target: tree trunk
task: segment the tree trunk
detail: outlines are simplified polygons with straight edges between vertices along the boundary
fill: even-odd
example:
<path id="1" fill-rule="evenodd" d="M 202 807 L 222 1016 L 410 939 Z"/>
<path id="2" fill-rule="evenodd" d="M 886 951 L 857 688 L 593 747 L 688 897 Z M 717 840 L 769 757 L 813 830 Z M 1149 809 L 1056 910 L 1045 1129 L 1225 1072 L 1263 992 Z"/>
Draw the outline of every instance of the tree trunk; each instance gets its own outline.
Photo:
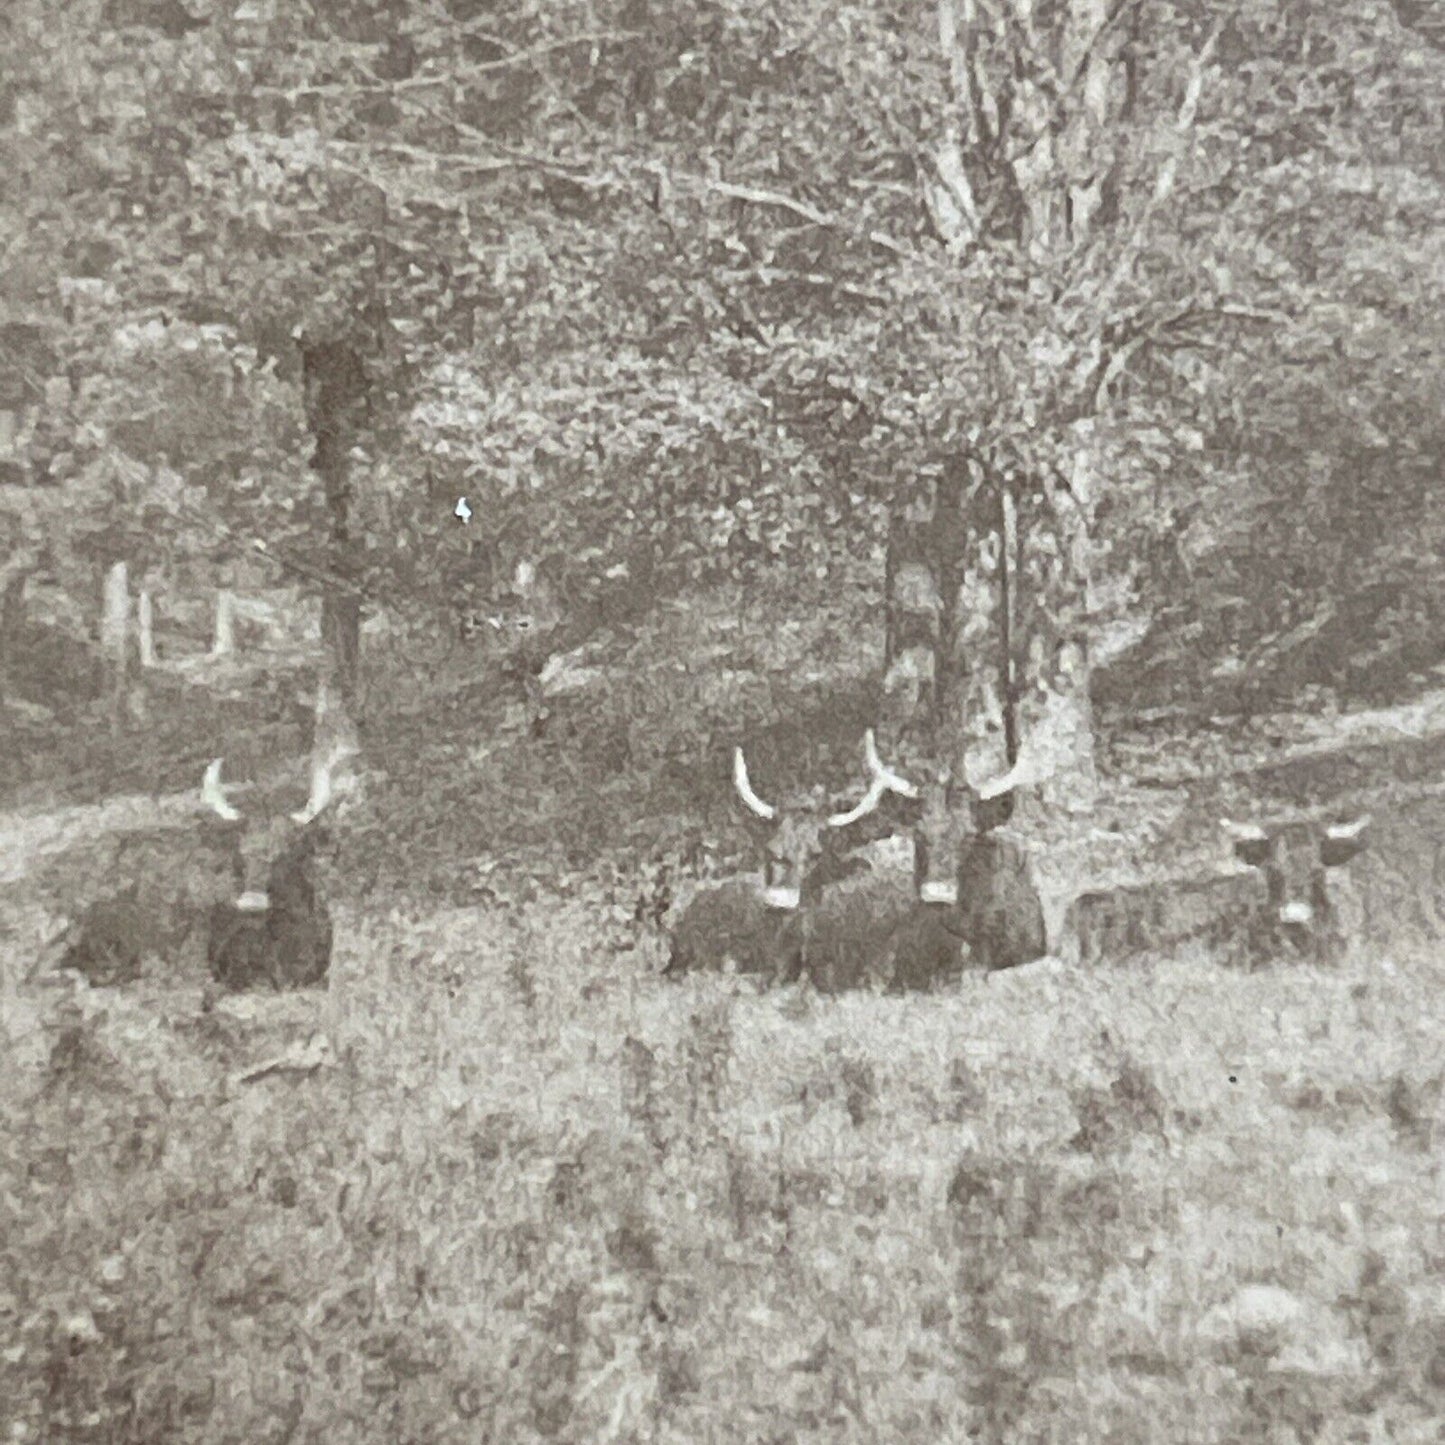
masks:
<path id="1" fill-rule="evenodd" d="M 884 687 L 887 694 L 896 698 L 905 719 L 921 718 L 932 711 L 942 604 L 938 581 L 927 550 L 927 518 L 916 518 L 901 510 L 891 520 L 885 565 L 885 634 Z"/>
<path id="2" fill-rule="evenodd" d="M 32 548 L 25 547 L 15 551 L 0 568 L 0 705 L 4 705 L 6 678 L 15 642 L 23 622 L 25 588 L 31 576 L 39 569 L 38 553 Z"/>
<path id="3" fill-rule="evenodd" d="M 938 553 L 936 519 L 938 499 L 937 492 L 930 498 L 912 498 L 896 509 L 891 519 L 885 563 L 885 689 L 903 737 L 931 757 L 940 747 L 938 732 L 940 661 L 944 651 L 945 621 L 949 606 L 945 591 L 945 568 Z"/>
<path id="4" fill-rule="evenodd" d="M 982 179 L 992 196 L 993 229 L 1038 270 L 1040 283 L 1071 273 L 1118 219 L 1120 183 L 1130 152 L 1126 113 L 1131 103 L 1128 45 L 1134 22 L 1120 19 L 1106 0 L 1068 0 L 1045 9 L 1015 0 L 993 9 L 937 0 L 938 34 L 953 96 L 932 158 L 941 184 L 928 194 L 932 222 L 952 248 L 992 244 L 979 219 L 986 211 L 974 189 Z M 1020 516 L 1017 546 L 1007 546 L 1008 518 L 994 522 L 1007 560 L 998 574 L 998 630 L 1006 639 L 1008 676 L 1000 678 L 1005 750 L 1012 764 L 1031 744 L 1058 767 L 1040 786 L 1047 802 L 1074 809 L 1091 807 L 1095 789 L 1089 683 L 1091 484 L 1098 457 L 1090 420 L 1108 405 L 1108 388 L 1120 355 L 1106 332 L 1111 302 L 1133 276 L 1148 213 L 1114 236 L 1094 303 L 1098 320 L 1063 344 L 1045 333 L 1016 359 L 1017 394 L 1006 398 L 1007 428 L 982 440 L 990 461 L 1024 469 L 1028 492 L 1015 495 L 1023 511 L 1043 506 L 1046 516 Z M 1196 75 L 1179 114 L 1181 135 L 1191 126 L 1198 97 Z M 1156 207 L 1172 190 L 1174 160 L 1169 160 L 1153 191 Z M 1023 52 L 1013 68 L 989 64 L 999 48 Z"/>
<path id="5" fill-rule="evenodd" d="M 129 666 L 130 601 L 127 564 L 124 560 L 113 562 L 107 572 L 103 589 L 103 605 L 100 631 L 102 650 L 109 681 L 112 707 L 111 721 L 113 731 L 120 731 L 126 716 L 126 694 Z"/>
<path id="6" fill-rule="evenodd" d="M 311 750 L 313 761 L 357 756 L 360 750 L 354 722 L 348 712 L 340 706 L 337 690 L 324 670 L 318 680 L 314 711 Z"/>
<path id="7" fill-rule="evenodd" d="M 235 649 L 234 616 L 234 598 L 228 590 L 220 590 L 216 599 L 215 630 L 211 656 L 215 658 L 233 655 Z"/>
<path id="8" fill-rule="evenodd" d="M 1087 494 L 1076 479 L 1074 488 L 1033 486 L 1020 493 L 1014 514 L 1013 623 L 1012 656 L 1019 750 L 1031 752 L 1042 765 L 1035 780 L 1043 806 L 1076 812 L 1092 808 L 1096 786 L 1089 684 L 1089 548 Z"/>
<path id="9" fill-rule="evenodd" d="M 322 626 L 323 646 L 329 657 L 329 674 L 348 713 L 354 712 L 359 682 L 360 640 L 360 603 L 358 597 L 329 591 L 323 601 Z"/>
<path id="10" fill-rule="evenodd" d="M 152 595 L 148 589 L 140 589 L 137 599 L 137 622 L 139 653 L 139 660 L 142 668 L 153 668 L 156 664 L 156 656 L 154 640 L 154 625 Z"/>
<path id="11" fill-rule="evenodd" d="M 894 514 L 885 569 L 887 667 L 884 690 L 905 751 L 944 767 L 955 779 L 997 777 L 1014 761 L 1017 749 L 1009 703 L 1013 688 L 1010 666 L 1011 606 L 999 515 L 980 514 L 986 479 L 979 459 L 968 454 L 946 465 L 930 497 L 914 500 Z"/>
<path id="12" fill-rule="evenodd" d="M 1005 752 L 1009 767 L 1017 762 L 1019 751 L 1019 670 L 1016 649 L 1015 586 L 1021 555 L 1016 502 L 1008 486 L 1000 484 L 995 488 L 998 507 L 997 534 L 1000 540 L 1000 561 L 998 569 L 999 679 Z"/>
<path id="13" fill-rule="evenodd" d="M 891 528 L 887 588 L 891 697 L 906 714 L 889 751 L 920 789 L 923 816 L 914 839 L 915 849 L 956 849 L 947 866 L 954 869 L 959 901 L 956 922 L 977 966 L 993 971 L 1040 957 L 1047 946 L 1044 916 L 1030 851 L 1021 841 L 994 832 L 1013 816 L 1013 790 L 981 797 L 984 786 L 1006 776 L 1021 754 L 1014 718 L 1012 544 L 1016 532 L 1001 488 L 976 456 L 962 456 L 946 466 L 921 517 L 898 516 Z M 906 670 L 902 664 L 911 654 L 919 659 Z"/>
<path id="14" fill-rule="evenodd" d="M 352 529 L 352 481 L 349 455 L 364 425 L 369 387 L 360 353 L 343 342 L 318 342 L 302 346 L 307 421 L 315 441 L 311 465 L 321 479 L 329 517 L 327 584 L 322 606 L 322 639 L 327 658 L 326 675 L 337 692 L 337 705 L 354 718 L 359 680 L 360 640 L 360 561 Z"/>
<path id="15" fill-rule="evenodd" d="M 1020 508 L 1011 479 L 992 475 L 977 458 L 967 458 L 946 469 L 931 499 L 899 510 L 892 523 L 885 573 L 887 666 L 884 689 L 907 751 L 946 766 L 952 775 L 981 785 L 1019 767 L 1019 787 L 1038 787 L 1042 801 L 1075 809 L 1091 805 L 1094 774 L 1084 623 L 1070 596 L 1087 576 L 1087 554 L 1082 544 L 1062 545 L 1056 540 L 1065 503 L 1057 499 Z"/>

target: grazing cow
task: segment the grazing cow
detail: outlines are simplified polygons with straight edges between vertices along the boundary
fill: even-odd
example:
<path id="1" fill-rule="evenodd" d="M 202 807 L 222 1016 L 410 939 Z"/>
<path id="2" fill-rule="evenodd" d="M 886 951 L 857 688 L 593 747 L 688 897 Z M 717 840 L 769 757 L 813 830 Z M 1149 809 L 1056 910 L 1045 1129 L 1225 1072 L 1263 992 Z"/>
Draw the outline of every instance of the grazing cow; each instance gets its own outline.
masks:
<path id="1" fill-rule="evenodd" d="M 286 990 L 320 985 L 328 974 L 332 942 L 332 925 L 328 909 L 318 895 L 314 875 L 315 821 L 332 799 L 332 771 L 340 756 L 335 753 L 313 765 L 311 795 L 303 811 L 282 817 L 248 820 L 227 800 L 220 781 L 221 759 L 214 760 L 204 773 L 202 800 L 235 831 L 231 835 L 237 890 L 235 901 L 215 904 L 210 911 L 207 956 L 212 976 L 226 989 L 236 991 L 264 988 Z"/>
<path id="2" fill-rule="evenodd" d="M 738 971 L 763 975 L 780 982 L 794 981 L 803 972 L 812 912 L 825 886 L 846 874 L 849 828 L 877 808 L 885 789 L 875 782 L 855 809 L 826 817 L 818 804 L 783 806 L 765 803 L 752 787 L 741 747 L 734 751 L 733 783 L 747 813 L 755 843 L 762 855 L 761 875 L 755 880 L 734 880 L 705 890 L 694 897 L 673 925 L 670 958 L 663 972 L 668 975 L 732 964 Z"/>
<path id="3" fill-rule="evenodd" d="M 1229 961 L 1252 967 L 1293 955 L 1328 961 L 1339 958 L 1345 942 L 1327 871 L 1345 864 L 1364 847 L 1368 817 L 1350 822 L 1321 829 L 1308 821 L 1263 826 L 1222 821 L 1239 865 L 1232 871 L 1155 880 L 1081 894 L 1070 907 L 1065 929 L 1084 963 L 1114 962 L 1147 953 L 1166 954 L 1192 942 Z"/>

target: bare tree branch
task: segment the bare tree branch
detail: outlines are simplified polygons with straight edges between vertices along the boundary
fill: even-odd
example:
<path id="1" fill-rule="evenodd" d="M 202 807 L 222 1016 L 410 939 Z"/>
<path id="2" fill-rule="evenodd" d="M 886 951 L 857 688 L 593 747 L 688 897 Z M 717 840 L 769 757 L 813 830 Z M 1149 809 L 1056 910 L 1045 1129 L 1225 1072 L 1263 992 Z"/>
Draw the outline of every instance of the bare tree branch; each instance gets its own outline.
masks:
<path id="1" fill-rule="evenodd" d="M 1061 101 L 1067 99 L 1075 93 L 1085 77 L 1089 66 L 1102 42 L 1131 10 L 1140 8 L 1143 0 L 1114 0 L 1103 20 L 1086 42 L 1072 73 L 1068 78 L 1060 97 Z"/>
<path id="2" fill-rule="evenodd" d="M 643 32 L 627 30 L 600 30 L 584 32 L 533 46 L 498 59 L 452 69 L 443 75 L 419 75 L 387 82 L 374 76 L 362 81 L 335 82 L 301 86 L 257 86 L 253 92 L 256 96 L 294 100 L 303 96 L 343 96 L 382 93 L 394 94 L 444 85 L 450 87 L 483 75 L 524 65 L 546 54 L 580 45 L 594 45 L 612 41 L 643 38 Z"/>
<path id="3" fill-rule="evenodd" d="M 690 175 L 678 175 L 675 171 L 672 175 L 675 190 L 690 189 L 696 192 L 709 192 L 751 204 L 784 209 L 820 227 L 859 234 L 873 245 L 905 258 L 913 259 L 914 251 L 879 230 L 858 233 L 840 216 L 824 212 L 785 193 Z"/>

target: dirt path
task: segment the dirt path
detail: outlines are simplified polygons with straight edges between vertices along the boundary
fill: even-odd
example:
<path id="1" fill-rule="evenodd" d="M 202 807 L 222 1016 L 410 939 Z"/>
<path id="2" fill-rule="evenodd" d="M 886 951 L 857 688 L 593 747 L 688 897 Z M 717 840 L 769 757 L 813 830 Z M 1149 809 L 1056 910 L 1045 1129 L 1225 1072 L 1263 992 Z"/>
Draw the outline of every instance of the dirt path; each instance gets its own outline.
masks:
<path id="1" fill-rule="evenodd" d="M 42 859 L 107 834 L 162 827 L 182 827 L 195 816 L 199 802 L 195 791 L 158 797 L 145 794 L 121 795 L 99 804 L 71 806 L 47 810 L 38 807 L 0 815 L 0 884 L 19 881 Z"/>

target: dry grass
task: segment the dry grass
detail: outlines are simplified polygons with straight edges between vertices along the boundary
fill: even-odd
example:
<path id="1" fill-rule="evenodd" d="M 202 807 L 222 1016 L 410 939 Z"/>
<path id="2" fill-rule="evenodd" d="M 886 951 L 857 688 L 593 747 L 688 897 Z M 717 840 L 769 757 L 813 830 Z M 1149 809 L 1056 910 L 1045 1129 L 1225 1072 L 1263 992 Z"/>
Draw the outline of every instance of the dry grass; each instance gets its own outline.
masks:
<path id="1" fill-rule="evenodd" d="M 52 880 L 79 836 L 138 822 L 90 812 L 7 820 L 14 854 L 0 925 L 0 1440 L 142 1442 L 849 1442 L 1060 1441 L 1068 1445 L 1437 1442 L 1445 1407 L 1445 1243 L 1440 1044 L 1445 1035 L 1445 962 L 1410 940 L 1440 936 L 1441 821 L 1431 800 L 1377 810 L 1379 841 L 1359 872 L 1367 951 L 1333 973 L 1298 966 L 1236 975 L 1195 957 L 1091 974 L 1046 963 L 926 999 L 760 994 L 733 979 L 658 980 L 659 939 L 632 950 L 599 885 L 576 882 L 567 897 L 389 914 L 374 900 L 338 910 L 337 955 L 326 993 L 208 1005 L 193 974 L 80 992 L 20 982 L 36 945 L 99 877 L 99 861 Z M 400 801 L 355 876 L 393 862 L 401 896 L 466 874 L 465 859 L 525 861 L 527 842 L 616 843 L 621 813 L 606 788 L 561 786 L 545 748 L 524 749 L 459 702 L 465 739 L 499 749 L 460 767 L 456 739 L 435 724 L 375 742 Z M 845 617 L 829 640 L 761 624 L 738 606 L 668 613 L 658 666 L 615 705 L 631 750 L 667 781 L 668 741 L 723 726 L 728 738 L 805 678 L 801 658 L 840 658 L 861 635 Z M 1215 845 L 1213 809 L 1118 784 L 1106 802 L 1156 864 L 1177 833 L 1199 851 Z M 815 771 L 843 777 L 863 726 L 844 717 Z M 747 707 L 736 675 L 712 676 L 745 641 L 733 665 L 773 679 Z M 678 784 L 656 807 L 691 819 L 708 805 Z M 702 777 L 707 757 L 685 755 L 682 776 Z M 1045 851 L 1072 874 L 1064 839 Z"/>
<path id="2" fill-rule="evenodd" d="M 343 914 L 329 992 L 216 1006 L 173 981 L 67 995 L 6 986 L 0 1164 L 0 1422 L 14 1441 L 1041 1441 L 1436 1441 L 1445 1406 L 1445 1256 L 1440 1159 L 1441 964 L 1429 956 L 1235 976 L 1195 960 L 1088 975 L 1047 963 L 925 1000 L 759 994 L 728 978 L 667 985 L 654 977 L 660 945 L 613 954 L 595 945 L 596 901 L 580 898 L 497 913 Z M 243 1077 L 291 1048 L 294 1066 Z"/>

